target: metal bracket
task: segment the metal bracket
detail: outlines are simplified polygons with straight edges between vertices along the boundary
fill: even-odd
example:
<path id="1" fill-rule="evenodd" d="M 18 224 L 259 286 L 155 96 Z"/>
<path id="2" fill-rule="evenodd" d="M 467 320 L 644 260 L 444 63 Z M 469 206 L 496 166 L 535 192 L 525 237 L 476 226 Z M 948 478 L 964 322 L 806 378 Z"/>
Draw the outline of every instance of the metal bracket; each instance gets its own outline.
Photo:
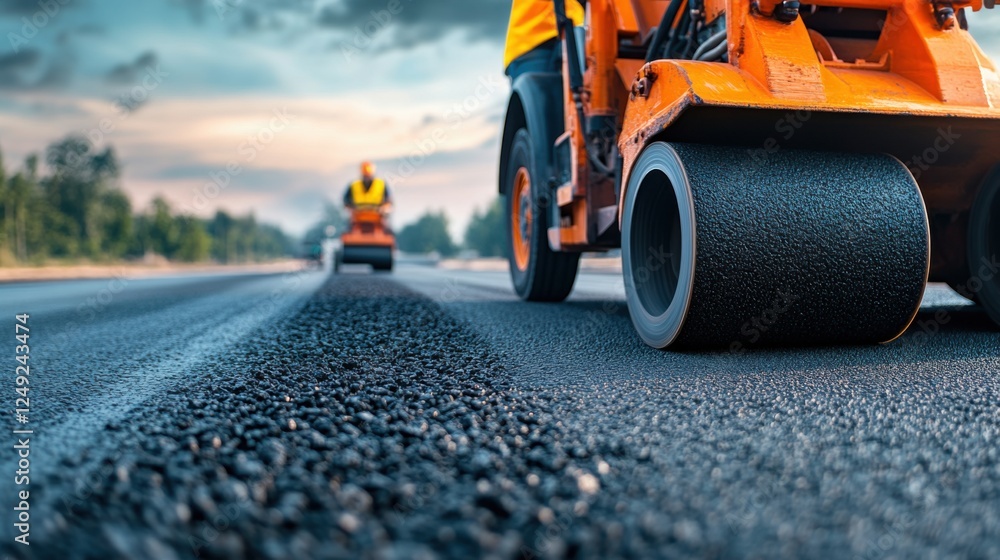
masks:
<path id="1" fill-rule="evenodd" d="M 935 18 L 940 28 L 945 31 L 950 30 L 956 27 L 958 22 L 957 16 L 954 8 L 950 2 L 942 2 L 932 1 L 935 13 Z"/>
<path id="2" fill-rule="evenodd" d="M 651 70 L 649 66 L 647 65 L 639 72 L 635 80 L 633 81 L 630 94 L 631 99 L 634 99 L 638 97 L 647 98 L 649 97 L 653 83 L 657 77 Z"/>
<path id="3" fill-rule="evenodd" d="M 798 19 L 799 15 L 800 4 L 799 0 L 784 0 L 775 7 L 772 16 L 778 21 L 784 23 L 789 24 Z"/>

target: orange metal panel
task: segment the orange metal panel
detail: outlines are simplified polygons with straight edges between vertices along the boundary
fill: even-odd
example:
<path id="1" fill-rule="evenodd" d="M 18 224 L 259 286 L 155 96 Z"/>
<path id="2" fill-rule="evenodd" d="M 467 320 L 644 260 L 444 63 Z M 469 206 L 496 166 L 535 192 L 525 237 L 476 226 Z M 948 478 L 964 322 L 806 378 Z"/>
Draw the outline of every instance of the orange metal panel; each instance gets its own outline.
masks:
<path id="1" fill-rule="evenodd" d="M 387 229 L 384 217 L 380 211 L 374 210 L 357 209 L 352 211 L 348 230 L 341 235 L 341 241 L 344 246 L 353 246 L 358 245 L 395 247 L 395 238 Z"/>

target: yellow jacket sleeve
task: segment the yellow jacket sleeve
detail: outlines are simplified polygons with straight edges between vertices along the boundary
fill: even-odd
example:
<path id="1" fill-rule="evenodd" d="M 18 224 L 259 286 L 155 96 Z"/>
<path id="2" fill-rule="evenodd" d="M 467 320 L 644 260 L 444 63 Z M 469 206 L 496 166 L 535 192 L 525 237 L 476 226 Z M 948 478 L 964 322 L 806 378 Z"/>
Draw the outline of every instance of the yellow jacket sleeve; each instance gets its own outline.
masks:
<path id="1" fill-rule="evenodd" d="M 552 0 L 513 0 L 506 42 L 504 58 L 504 68 L 508 67 L 512 61 L 552 38 L 558 36 L 554 4 Z M 577 0 L 564 0 L 568 17 L 578 26 L 583 25 L 584 19 L 584 9 Z"/>

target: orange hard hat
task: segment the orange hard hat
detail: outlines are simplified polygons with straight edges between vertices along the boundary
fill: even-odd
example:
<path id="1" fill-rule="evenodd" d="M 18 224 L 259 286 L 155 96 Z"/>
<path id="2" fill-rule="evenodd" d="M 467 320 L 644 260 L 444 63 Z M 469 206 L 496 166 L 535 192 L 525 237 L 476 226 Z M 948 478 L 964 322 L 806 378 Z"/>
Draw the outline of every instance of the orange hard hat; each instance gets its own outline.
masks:
<path id="1" fill-rule="evenodd" d="M 374 176 L 376 169 L 376 165 L 369 161 L 364 161 L 361 165 L 361 175 L 368 177 Z"/>

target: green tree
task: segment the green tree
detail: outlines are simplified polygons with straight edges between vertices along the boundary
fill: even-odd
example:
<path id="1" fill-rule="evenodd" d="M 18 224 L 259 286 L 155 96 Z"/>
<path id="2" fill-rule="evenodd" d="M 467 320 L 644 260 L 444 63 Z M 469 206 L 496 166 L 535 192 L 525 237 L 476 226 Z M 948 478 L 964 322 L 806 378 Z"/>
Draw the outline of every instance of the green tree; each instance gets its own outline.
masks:
<path id="1" fill-rule="evenodd" d="M 150 217 L 148 233 L 149 239 L 149 250 L 167 258 L 173 258 L 179 247 L 180 233 L 177 221 L 172 214 L 168 203 L 161 197 L 156 197 L 152 203 L 152 213 Z"/>
<path id="2" fill-rule="evenodd" d="M 22 262 L 43 262 L 47 257 L 113 259 L 156 253 L 169 259 L 193 262 L 214 258 L 220 262 L 231 263 L 273 258 L 291 254 L 293 247 L 290 238 L 278 227 L 258 223 L 253 214 L 235 217 L 220 211 L 211 220 L 175 215 L 165 199 L 157 196 L 148 211 L 135 215 L 130 200 L 118 186 L 119 168 L 114 152 L 110 147 L 99 152 L 82 136 L 70 136 L 48 146 L 45 159 L 50 175 L 40 179 L 38 157 L 33 155 L 26 158 L 23 169 L 9 177 L 0 153 L 0 265 Z"/>
<path id="3" fill-rule="evenodd" d="M 212 240 L 208 233 L 204 224 L 195 218 L 184 216 L 176 219 L 178 232 L 178 245 L 174 256 L 178 260 L 185 262 L 195 262 L 204 261 L 209 257 L 212 245 Z"/>
<path id="4" fill-rule="evenodd" d="M 103 256 L 117 259 L 126 255 L 134 239 L 134 221 L 130 199 L 121 191 L 115 190 L 105 193 L 102 197 L 99 219 L 103 227 L 101 252 Z"/>
<path id="5" fill-rule="evenodd" d="M 506 256 L 506 251 L 504 214 L 501 199 L 497 198 L 490 205 L 483 214 L 476 210 L 466 230 L 464 240 L 466 248 L 476 251 L 482 257 L 491 257 Z"/>
<path id="6" fill-rule="evenodd" d="M 448 220 L 443 211 L 426 213 L 415 222 L 404 227 L 398 236 L 398 244 L 400 249 L 405 252 L 423 254 L 434 252 L 446 257 L 454 255 L 458 249 L 448 232 Z"/>
<path id="7" fill-rule="evenodd" d="M 106 216 L 101 210 L 101 205 L 107 194 L 115 190 L 114 183 L 119 175 L 119 167 L 112 148 L 99 152 L 95 151 L 93 146 L 84 136 L 73 135 L 50 145 L 46 151 L 46 162 L 53 174 L 43 182 L 47 201 L 57 212 L 69 219 L 56 221 L 67 230 L 60 232 L 76 241 L 63 249 L 72 251 L 66 256 L 78 256 L 99 257 L 107 243 L 104 239 L 107 229 L 101 218 Z M 118 247 L 125 239 L 116 239 L 109 244 Z"/>
<path id="8" fill-rule="evenodd" d="M 23 170 L 15 174 L 8 182 L 6 197 L 9 220 L 9 236 L 14 254 L 19 262 L 26 262 L 30 259 L 37 260 L 46 257 L 53 248 L 75 248 L 75 238 L 66 235 L 61 226 L 66 225 L 59 219 L 59 215 L 52 211 L 39 189 L 37 172 L 38 166 L 37 157 L 33 155 L 26 158 Z"/>
<path id="9" fill-rule="evenodd" d="M 217 261 L 223 263 L 230 263 L 235 261 L 236 256 L 235 237 L 232 230 L 233 226 L 233 219 L 230 215 L 223 211 L 217 211 L 209 226 L 209 232 L 213 240 L 211 253 L 213 258 Z"/>
<path id="10" fill-rule="evenodd" d="M 293 253 L 292 243 L 288 236 L 279 228 L 265 224 L 259 224 L 252 214 L 242 217 L 234 217 L 220 210 L 205 226 L 212 240 L 210 254 L 214 260 L 224 263 L 248 262 L 279 257 Z"/>
<path id="11" fill-rule="evenodd" d="M 13 264 L 13 252 L 9 245 L 10 241 L 9 228 L 12 210 L 9 197 L 9 187 L 7 183 L 6 172 L 3 159 L 2 151 L 0 151 L 0 266 Z"/>

